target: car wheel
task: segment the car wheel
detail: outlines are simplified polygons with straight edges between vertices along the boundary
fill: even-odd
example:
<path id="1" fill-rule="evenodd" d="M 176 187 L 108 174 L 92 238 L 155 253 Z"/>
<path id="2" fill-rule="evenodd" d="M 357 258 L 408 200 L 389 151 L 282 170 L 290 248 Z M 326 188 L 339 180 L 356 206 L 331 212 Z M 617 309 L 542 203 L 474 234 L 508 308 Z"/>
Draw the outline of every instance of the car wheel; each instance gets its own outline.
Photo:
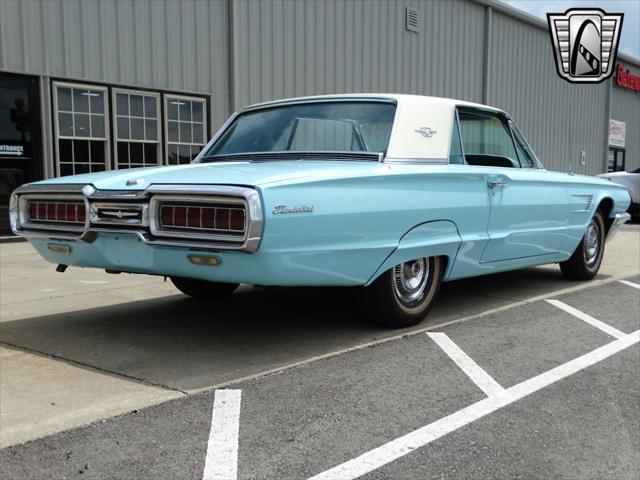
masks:
<path id="1" fill-rule="evenodd" d="M 370 285 L 366 290 L 371 313 L 375 322 L 382 325 L 397 328 L 407 327 L 418 324 L 426 317 L 434 302 L 441 284 L 443 272 L 443 260 L 439 257 L 429 257 L 410 261 L 397 265 L 383 274 Z"/>
<path id="2" fill-rule="evenodd" d="M 175 287 L 183 293 L 192 297 L 205 299 L 210 298 L 217 298 L 229 295 L 239 286 L 239 284 L 233 283 L 224 283 L 214 282 L 182 277 L 171 277 L 171 280 Z"/>
<path id="3" fill-rule="evenodd" d="M 566 261 L 560 263 L 561 271 L 565 278 L 572 280 L 588 280 L 593 278 L 597 273 L 600 267 L 604 253 L 605 241 L 605 235 L 604 218 L 602 212 L 598 211 L 591 220 L 580 243 L 570 258 Z"/>

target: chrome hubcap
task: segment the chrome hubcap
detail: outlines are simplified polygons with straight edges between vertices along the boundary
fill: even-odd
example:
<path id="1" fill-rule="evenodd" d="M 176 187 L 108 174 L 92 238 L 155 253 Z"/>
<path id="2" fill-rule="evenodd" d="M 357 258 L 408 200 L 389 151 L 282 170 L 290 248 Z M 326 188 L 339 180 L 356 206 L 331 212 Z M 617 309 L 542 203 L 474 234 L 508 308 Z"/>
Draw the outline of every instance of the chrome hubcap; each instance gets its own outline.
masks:
<path id="1" fill-rule="evenodd" d="M 598 226 L 594 220 L 592 220 L 588 227 L 584 236 L 583 251 L 585 263 L 589 266 L 593 266 L 596 262 L 598 258 L 600 247 L 600 239 Z"/>
<path id="2" fill-rule="evenodd" d="M 394 290 L 399 300 L 406 305 L 411 305 L 423 299 L 429 275 L 429 266 L 428 259 L 424 258 L 403 263 L 394 267 Z"/>

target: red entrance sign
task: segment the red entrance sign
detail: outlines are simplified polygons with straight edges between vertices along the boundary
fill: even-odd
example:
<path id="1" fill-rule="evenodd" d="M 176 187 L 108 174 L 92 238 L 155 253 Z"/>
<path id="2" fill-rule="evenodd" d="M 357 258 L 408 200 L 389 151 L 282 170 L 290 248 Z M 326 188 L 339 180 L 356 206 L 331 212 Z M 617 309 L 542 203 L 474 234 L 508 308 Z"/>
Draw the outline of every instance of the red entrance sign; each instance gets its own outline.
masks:
<path id="1" fill-rule="evenodd" d="M 631 73 L 628 69 L 626 71 L 624 65 L 619 63 L 617 67 L 616 81 L 618 86 L 635 91 L 640 91 L 640 76 L 635 75 Z"/>

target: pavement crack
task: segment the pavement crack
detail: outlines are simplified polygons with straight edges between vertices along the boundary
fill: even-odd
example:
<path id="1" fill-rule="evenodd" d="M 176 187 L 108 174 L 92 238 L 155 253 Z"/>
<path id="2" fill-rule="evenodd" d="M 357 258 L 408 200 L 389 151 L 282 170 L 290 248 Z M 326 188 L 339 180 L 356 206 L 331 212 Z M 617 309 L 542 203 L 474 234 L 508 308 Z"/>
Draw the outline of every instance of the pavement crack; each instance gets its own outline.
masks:
<path id="1" fill-rule="evenodd" d="M 24 352 L 42 356 L 91 370 L 96 372 L 113 376 L 142 384 L 147 386 L 151 386 L 180 393 L 186 396 L 190 395 L 188 392 L 172 386 L 148 380 L 108 369 L 80 361 L 71 359 L 55 354 L 50 353 L 8 342 L 4 340 L 0 340 L 0 345 L 6 346 L 12 348 L 17 349 Z"/>

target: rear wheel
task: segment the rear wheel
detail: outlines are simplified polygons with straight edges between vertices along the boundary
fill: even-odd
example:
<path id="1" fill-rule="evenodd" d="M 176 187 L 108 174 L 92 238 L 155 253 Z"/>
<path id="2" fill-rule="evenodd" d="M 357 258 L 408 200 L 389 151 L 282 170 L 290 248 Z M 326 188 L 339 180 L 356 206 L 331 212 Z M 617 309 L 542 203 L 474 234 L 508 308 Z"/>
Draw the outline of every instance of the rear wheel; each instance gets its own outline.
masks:
<path id="1" fill-rule="evenodd" d="M 566 261 L 560 263 L 561 270 L 565 278 L 572 280 L 588 280 L 593 278 L 597 273 L 600 267 L 604 253 L 605 239 L 606 234 L 605 230 L 604 217 L 602 212 L 598 211 L 591 220 L 580 243 L 570 258 Z"/>
<path id="2" fill-rule="evenodd" d="M 212 282 L 196 279 L 181 277 L 171 277 L 172 283 L 183 293 L 195 298 L 217 298 L 229 295 L 239 286 L 239 284 L 233 283 L 228 283 Z"/>
<path id="3" fill-rule="evenodd" d="M 397 265 L 383 274 L 366 289 L 370 311 L 376 323 L 391 327 L 398 328 L 406 327 L 418 324 L 426 317 L 434 302 L 441 284 L 443 272 L 443 260 L 439 257 L 430 257 L 413 260 Z"/>

